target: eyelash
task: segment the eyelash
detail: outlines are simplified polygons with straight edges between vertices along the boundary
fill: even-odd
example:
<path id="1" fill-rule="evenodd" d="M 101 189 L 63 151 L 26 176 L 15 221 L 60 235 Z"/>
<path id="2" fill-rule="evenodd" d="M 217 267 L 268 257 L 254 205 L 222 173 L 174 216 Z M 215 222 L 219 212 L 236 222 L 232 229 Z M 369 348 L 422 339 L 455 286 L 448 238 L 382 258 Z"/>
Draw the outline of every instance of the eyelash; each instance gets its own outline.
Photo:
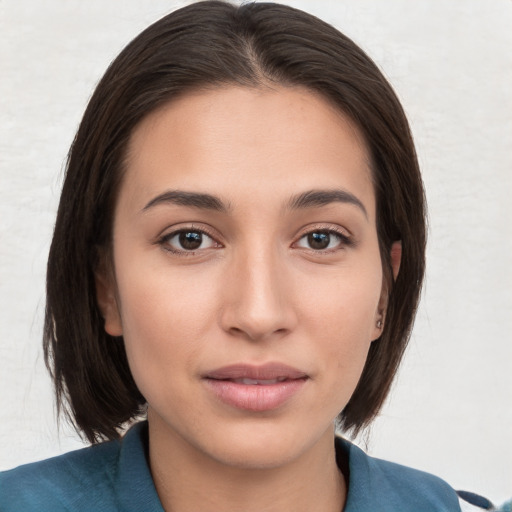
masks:
<path id="1" fill-rule="evenodd" d="M 305 238 L 314 233 L 319 234 L 323 234 L 336 237 L 338 240 L 336 247 L 328 249 L 320 249 L 318 250 L 306 247 L 302 248 L 312 252 L 316 255 L 328 255 L 344 249 L 354 247 L 355 243 L 352 237 L 342 230 L 331 227 L 315 227 L 302 234 L 298 240 L 294 245 Z"/>
<path id="2" fill-rule="evenodd" d="M 175 249 L 170 245 L 170 241 L 175 237 L 181 234 L 188 233 L 196 233 L 201 234 L 201 236 L 205 235 L 212 240 L 216 247 L 223 247 L 220 243 L 215 240 L 215 237 L 204 228 L 196 228 L 192 225 L 191 227 L 178 229 L 169 233 L 165 234 L 158 239 L 157 242 L 163 249 L 173 254 L 186 257 L 190 256 L 194 256 L 198 250 L 205 250 L 203 249 L 193 250 L 179 249 Z"/>
<path id="3" fill-rule="evenodd" d="M 330 227 L 318 227 L 303 233 L 293 244 L 295 246 L 299 242 L 313 233 L 324 234 L 330 236 L 334 235 L 339 241 L 336 247 L 328 249 L 316 249 L 305 247 L 298 247 L 319 255 L 325 255 L 334 253 L 345 248 L 349 248 L 355 245 L 354 241 L 351 236 L 346 234 L 346 232 Z M 196 233 L 202 236 L 205 235 L 212 240 L 215 249 L 223 245 L 216 241 L 214 236 L 205 229 L 192 227 L 188 228 L 181 228 L 166 234 L 160 237 L 157 242 L 163 249 L 173 254 L 186 257 L 196 255 L 197 251 L 206 250 L 204 249 L 191 250 L 181 249 L 173 249 L 169 242 L 175 237 L 185 233 Z"/>

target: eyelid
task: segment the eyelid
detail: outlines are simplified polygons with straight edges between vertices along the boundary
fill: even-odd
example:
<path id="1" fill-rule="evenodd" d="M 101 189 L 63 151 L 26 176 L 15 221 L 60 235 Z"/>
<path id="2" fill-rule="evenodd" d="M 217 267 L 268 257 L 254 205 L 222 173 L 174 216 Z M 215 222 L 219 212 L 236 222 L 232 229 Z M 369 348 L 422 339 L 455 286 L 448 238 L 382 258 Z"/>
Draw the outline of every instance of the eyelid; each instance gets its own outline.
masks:
<path id="1" fill-rule="evenodd" d="M 345 227 L 341 226 L 337 224 L 329 223 L 324 223 L 320 222 L 318 223 L 314 223 L 303 226 L 299 229 L 297 234 L 296 239 L 315 231 L 324 231 L 333 232 L 347 238 L 353 238 L 352 232 Z"/>
<path id="2" fill-rule="evenodd" d="M 317 254 L 325 254 L 332 253 L 347 247 L 353 247 L 355 244 L 354 235 L 347 229 L 338 225 L 326 224 L 313 224 L 300 229 L 300 233 L 296 236 L 292 246 L 297 244 L 301 239 L 310 234 L 316 232 L 324 232 L 336 235 L 340 240 L 339 247 L 328 249 L 311 249 L 303 247 L 298 247 L 301 249 L 307 250 Z"/>
<path id="3" fill-rule="evenodd" d="M 191 256 L 195 255 L 199 252 L 203 252 L 209 249 L 223 247 L 222 243 L 218 241 L 218 236 L 211 231 L 214 231 L 203 225 L 199 226 L 195 224 L 185 224 L 181 225 L 168 227 L 159 234 L 155 242 L 156 244 L 161 246 L 163 250 L 179 256 Z M 175 236 L 184 232 L 197 232 L 207 236 L 217 245 L 211 248 L 191 250 L 183 250 L 171 248 L 168 242 Z"/>

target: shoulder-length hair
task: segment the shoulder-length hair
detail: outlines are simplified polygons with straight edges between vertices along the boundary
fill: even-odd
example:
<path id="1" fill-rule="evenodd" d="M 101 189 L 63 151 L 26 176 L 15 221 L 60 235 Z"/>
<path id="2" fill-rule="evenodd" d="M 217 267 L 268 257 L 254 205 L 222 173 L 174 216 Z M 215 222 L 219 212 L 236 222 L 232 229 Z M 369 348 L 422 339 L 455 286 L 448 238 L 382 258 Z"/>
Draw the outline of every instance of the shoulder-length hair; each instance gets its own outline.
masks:
<path id="1" fill-rule="evenodd" d="M 44 334 L 45 360 L 54 381 L 59 411 L 66 413 L 79 433 L 92 442 L 119 437 L 124 424 L 144 412 L 145 401 L 131 375 L 122 338 L 113 338 L 104 331 L 102 317 L 96 300 L 95 279 L 100 254 L 111 249 L 114 206 L 122 178 L 127 144 L 134 129 L 143 118 L 162 105 L 191 90 L 226 85 L 257 87 L 267 84 L 302 87 L 318 93 L 351 119 L 363 135 L 370 154 L 377 209 L 377 229 L 384 274 L 388 284 L 389 298 L 385 325 L 381 337 L 372 343 L 363 373 L 353 395 L 339 417 L 340 426 L 355 433 L 367 426 L 379 411 L 387 395 L 408 341 L 419 298 L 423 278 L 426 229 L 423 188 L 411 133 L 402 108 L 393 90 L 375 64 L 355 43 L 328 24 L 311 15 L 290 7 L 269 3 L 251 3 L 238 6 L 222 1 L 201 1 L 173 12 L 153 24 L 133 40 L 112 63 L 99 83 L 88 105 L 69 153 L 66 171 L 47 268 L 47 301 Z M 402 244 L 402 261 L 397 279 L 393 282 L 390 259 L 391 244 L 399 239 Z"/>

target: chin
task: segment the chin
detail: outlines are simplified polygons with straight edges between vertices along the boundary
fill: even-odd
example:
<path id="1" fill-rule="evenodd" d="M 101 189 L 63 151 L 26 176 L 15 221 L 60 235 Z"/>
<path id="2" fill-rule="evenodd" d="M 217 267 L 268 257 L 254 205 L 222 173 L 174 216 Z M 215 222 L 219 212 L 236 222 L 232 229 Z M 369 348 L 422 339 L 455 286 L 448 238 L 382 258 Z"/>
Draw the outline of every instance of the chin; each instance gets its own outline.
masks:
<path id="1" fill-rule="evenodd" d="M 334 435 L 334 426 L 315 435 L 302 426 L 299 421 L 294 425 L 279 426 L 279 422 L 274 418 L 267 421 L 260 421 L 245 428 L 224 429 L 216 435 L 209 436 L 207 449 L 214 460 L 225 465 L 243 469 L 276 469 L 290 463 L 299 458 L 326 435 L 331 439 Z"/>
<path id="2" fill-rule="evenodd" d="M 252 470 L 275 469 L 285 466 L 300 456 L 302 451 L 299 446 L 286 440 L 280 439 L 276 439 L 275 441 L 265 444 L 254 442 L 250 440 L 244 440 L 240 442 L 230 442 L 228 446 L 210 447 L 210 450 L 216 450 L 212 454 L 216 461 L 224 465 L 236 468 L 240 470 Z"/>

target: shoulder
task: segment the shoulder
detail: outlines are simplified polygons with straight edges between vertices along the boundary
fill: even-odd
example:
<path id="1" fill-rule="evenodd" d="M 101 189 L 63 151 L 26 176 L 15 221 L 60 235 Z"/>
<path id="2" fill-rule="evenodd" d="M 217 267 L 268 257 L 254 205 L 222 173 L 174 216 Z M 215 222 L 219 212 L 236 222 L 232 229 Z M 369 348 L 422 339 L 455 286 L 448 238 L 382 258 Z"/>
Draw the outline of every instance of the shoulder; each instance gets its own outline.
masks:
<path id="1" fill-rule="evenodd" d="M 12 470 L 0 473 L 0 512 L 56 512 L 63 511 L 68 512 L 90 510 L 105 512 L 139 512 L 143 510 L 163 512 L 151 475 L 146 455 L 147 447 L 147 422 L 141 422 L 131 427 L 121 441 L 111 441 L 65 454 L 61 456 L 22 466 Z"/>
<path id="2" fill-rule="evenodd" d="M 346 512 L 378 510 L 382 512 L 416 512 L 420 511 L 439 512 L 461 512 L 458 495 L 452 487 L 443 480 L 431 474 L 391 462 L 369 456 L 359 448 L 345 440 L 338 438 L 336 442 L 338 453 L 343 451 L 349 460 L 349 490 L 347 500 Z"/>
<path id="3" fill-rule="evenodd" d="M 111 483 L 117 468 L 121 442 L 112 441 L 71 452 L 54 458 L 21 466 L 12 470 L 0 473 L 0 511 L 26 510 L 107 510 L 114 498 Z"/>

